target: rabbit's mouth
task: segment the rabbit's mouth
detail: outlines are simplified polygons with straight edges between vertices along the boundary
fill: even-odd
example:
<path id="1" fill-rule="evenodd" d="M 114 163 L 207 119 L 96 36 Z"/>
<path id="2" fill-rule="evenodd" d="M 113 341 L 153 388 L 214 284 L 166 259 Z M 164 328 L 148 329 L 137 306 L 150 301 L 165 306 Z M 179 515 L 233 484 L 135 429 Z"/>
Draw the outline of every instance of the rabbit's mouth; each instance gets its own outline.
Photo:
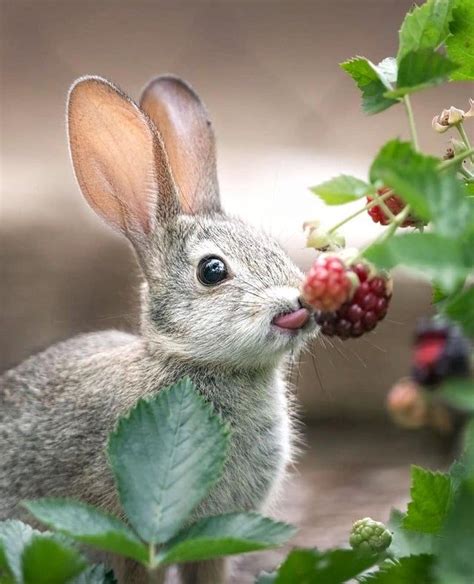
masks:
<path id="1" fill-rule="evenodd" d="M 278 315 L 272 320 L 272 324 L 276 327 L 285 331 L 295 333 L 305 327 L 310 320 L 311 314 L 307 308 L 302 307 L 293 311 Z"/>

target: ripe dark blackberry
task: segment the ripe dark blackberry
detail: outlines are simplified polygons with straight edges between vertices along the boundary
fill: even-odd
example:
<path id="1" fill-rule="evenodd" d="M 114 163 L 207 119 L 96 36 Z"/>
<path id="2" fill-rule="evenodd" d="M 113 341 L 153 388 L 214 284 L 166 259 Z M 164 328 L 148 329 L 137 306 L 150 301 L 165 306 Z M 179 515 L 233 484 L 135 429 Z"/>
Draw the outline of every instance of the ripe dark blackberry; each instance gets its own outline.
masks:
<path id="1" fill-rule="evenodd" d="M 435 386 L 450 377 L 468 377 L 470 373 L 470 343 L 463 335 L 458 326 L 444 319 L 427 319 L 420 321 L 416 329 L 413 355 L 412 376 L 420 384 L 428 387 Z"/>
<path id="2" fill-rule="evenodd" d="M 386 206 L 395 216 L 401 212 L 407 204 L 395 193 L 386 198 L 384 202 Z M 368 209 L 368 213 L 374 222 L 385 226 L 390 223 L 390 218 L 386 215 L 384 210 L 381 206 L 376 205 Z M 406 219 L 401 223 L 400 227 L 411 227 L 420 225 L 420 220 L 416 217 L 412 215 L 408 215 Z M 377 194 L 380 196 L 387 194 L 391 189 L 388 187 L 382 187 L 377 190 Z M 373 197 L 367 196 L 368 203 L 373 202 Z"/>
<path id="3" fill-rule="evenodd" d="M 321 332 L 328 336 L 337 336 L 343 339 L 358 337 L 374 329 L 378 323 L 385 317 L 391 297 L 391 281 L 380 275 L 371 276 L 369 266 L 361 262 L 349 268 L 357 277 L 359 284 L 352 298 L 346 302 L 336 312 L 318 312 L 315 317 L 316 321 L 321 327 Z"/>

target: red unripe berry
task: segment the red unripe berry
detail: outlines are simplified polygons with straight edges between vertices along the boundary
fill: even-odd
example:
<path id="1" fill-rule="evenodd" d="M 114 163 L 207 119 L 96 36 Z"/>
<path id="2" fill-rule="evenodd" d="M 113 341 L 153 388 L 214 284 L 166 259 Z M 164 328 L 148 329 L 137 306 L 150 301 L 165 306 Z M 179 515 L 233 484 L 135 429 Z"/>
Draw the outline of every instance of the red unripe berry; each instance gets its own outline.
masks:
<path id="1" fill-rule="evenodd" d="M 398 195 L 394 194 L 384 199 L 384 203 L 392 213 L 395 216 L 401 212 L 407 204 L 403 201 Z M 385 212 L 381 206 L 376 205 L 368 209 L 368 213 L 374 222 L 385 226 L 390 223 L 390 218 L 385 213 Z M 408 215 L 406 219 L 401 223 L 400 227 L 411 227 L 420 225 L 420 220 L 416 217 L 412 215 Z M 388 187 L 382 187 L 377 190 L 377 195 L 381 196 L 387 194 L 391 189 Z M 375 197 L 367 196 L 368 203 L 373 201 Z"/>
<path id="2" fill-rule="evenodd" d="M 328 312 L 334 312 L 345 302 L 350 298 L 353 288 L 352 280 L 348 275 L 348 271 L 342 260 L 336 256 L 322 254 L 314 263 L 307 274 L 302 287 L 302 291 L 303 297 L 307 303 L 317 310 Z"/>

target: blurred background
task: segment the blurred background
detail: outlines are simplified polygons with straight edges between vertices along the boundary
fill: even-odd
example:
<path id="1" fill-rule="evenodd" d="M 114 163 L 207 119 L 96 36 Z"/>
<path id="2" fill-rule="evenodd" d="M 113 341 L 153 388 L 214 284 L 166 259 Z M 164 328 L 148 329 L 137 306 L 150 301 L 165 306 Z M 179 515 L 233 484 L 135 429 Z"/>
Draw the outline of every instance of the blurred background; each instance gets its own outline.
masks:
<path id="1" fill-rule="evenodd" d="M 135 99 L 151 76 L 168 72 L 184 77 L 196 88 L 210 109 L 218 140 L 218 169 L 225 208 L 272 232 L 304 270 L 309 266 L 314 254 L 304 248 L 302 221 L 317 218 L 330 225 L 351 208 L 325 209 L 307 188 L 344 171 L 365 179 L 372 158 L 383 143 L 393 137 L 409 138 L 403 110 L 398 106 L 372 118 L 361 112 L 358 91 L 337 64 L 351 56 L 364 55 L 376 62 L 396 53 L 398 26 L 412 3 L 408 0 L 212 0 L 101 0 L 1 0 L 1 304 L 1 369 L 11 367 L 36 350 L 77 333 L 114 327 L 132 331 L 136 327 L 138 274 L 132 253 L 125 241 L 112 233 L 85 204 L 73 177 L 66 141 L 64 112 L 67 90 L 74 79 L 87 73 L 109 78 Z M 278 513 L 302 527 L 296 543 L 323 547 L 346 541 L 352 520 L 368 515 L 385 520 L 392 505 L 403 506 L 407 491 L 410 462 L 440 467 L 447 462 L 447 443 L 426 431 L 408 432 L 395 428 L 384 413 L 384 398 L 391 385 L 409 371 L 410 342 L 416 316 L 430 313 L 430 289 L 403 271 L 396 275 L 394 299 L 388 317 L 373 333 L 359 340 L 327 346 L 319 342 L 303 357 L 294 377 L 305 424 L 303 452 Z M 423 149 L 441 156 L 448 138 L 431 130 L 431 118 L 447 106 L 467 107 L 468 85 L 460 83 L 414 95 L 413 103 Z M 364 215 L 345 229 L 348 244 L 360 246 L 378 234 L 378 228 Z M 246 582 L 250 571 L 277 561 L 272 554 L 244 561 L 237 582 Z"/>

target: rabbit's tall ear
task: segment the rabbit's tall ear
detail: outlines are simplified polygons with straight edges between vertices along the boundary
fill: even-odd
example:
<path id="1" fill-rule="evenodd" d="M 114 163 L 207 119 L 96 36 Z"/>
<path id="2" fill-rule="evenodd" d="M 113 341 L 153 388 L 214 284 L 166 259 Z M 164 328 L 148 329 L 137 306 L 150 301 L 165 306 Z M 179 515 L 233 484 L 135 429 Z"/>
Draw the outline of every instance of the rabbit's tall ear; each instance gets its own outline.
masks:
<path id="1" fill-rule="evenodd" d="M 151 81 L 144 89 L 140 101 L 140 106 L 153 121 L 163 140 L 170 163 L 172 173 L 178 188 L 181 208 L 184 213 L 196 213 L 221 211 L 217 176 L 214 132 L 205 107 L 193 89 L 180 79 L 172 76 L 162 76 Z"/>
<path id="2" fill-rule="evenodd" d="M 176 191 L 162 143 L 153 125 L 137 105 L 106 80 L 96 77 L 85 77 L 76 81 L 69 93 L 67 111 L 68 134 L 73 165 L 78 182 L 86 199 L 93 209 L 114 227 L 120 229 L 134 242 L 141 241 L 153 228 L 157 218 L 164 221 L 179 211 Z"/>

